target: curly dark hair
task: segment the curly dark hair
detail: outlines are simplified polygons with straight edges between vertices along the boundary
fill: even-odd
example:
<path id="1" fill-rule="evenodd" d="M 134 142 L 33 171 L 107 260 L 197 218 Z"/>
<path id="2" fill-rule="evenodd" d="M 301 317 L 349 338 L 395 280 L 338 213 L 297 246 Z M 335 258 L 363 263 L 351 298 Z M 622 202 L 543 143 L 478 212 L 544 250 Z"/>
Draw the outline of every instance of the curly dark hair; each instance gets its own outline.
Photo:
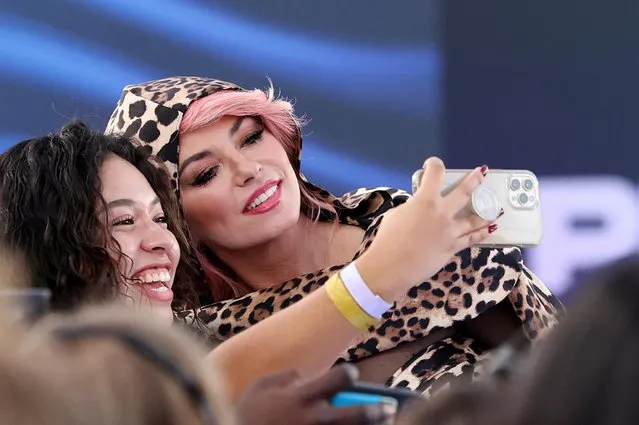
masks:
<path id="1" fill-rule="evenodd" d="M 165 167 L 151 155 L 150 150 L 124 137 L 94 132 L 80 121 L 66 124 L 59 132 L 21 142 L 0 156 L 0 236 L 9 246 L 23 253 L 29 264 L 34 286 L 47 286 L 52 292 L 52 308 L 58 310 L 74 309 L 82 304 L 112 300 L 118 293 L 118 282 L 122 282 L 122 276 L 106 247 L 120 247 L 111 236 L 107 225 L 96 212 L 106 209 L 106 203 L 101 194 L 100 169 L 106 157 L 116 155 L 132 164 L 144 175 L 159 198 L 168 219 L 168 228 L 176 237 L 182 253 L 174 281 L 174 312 L 198 306 L 198 296 L 206 290 L 192 253 L 183 219 Z"/>

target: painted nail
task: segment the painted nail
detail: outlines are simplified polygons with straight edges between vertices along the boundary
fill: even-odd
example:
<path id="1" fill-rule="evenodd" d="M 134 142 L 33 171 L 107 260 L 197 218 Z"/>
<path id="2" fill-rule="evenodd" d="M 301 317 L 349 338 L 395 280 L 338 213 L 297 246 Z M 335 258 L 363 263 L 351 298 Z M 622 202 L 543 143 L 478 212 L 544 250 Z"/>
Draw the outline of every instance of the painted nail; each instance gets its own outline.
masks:
<path id="1" fill-rule="evenodd" d="M 488 166 L 486 165 L 482 165 L 484 166 L 481 166 L 480 170 L 483 176 L 487 176 L 486 175 L 488 171 Z"/>
<path id="2" fill-rule="evenodd" d="M 359 376 L 359 371 L 357 367 L 353 365 L 348 363 L 345 363 L 340 366 L 344 369 L 348 376 L 351 382 L 354 382 L 358 380 Z"/>
<path id="3" fill-rule="evenodd" d="M 373 405 L 368 405 L 364 407 L 364 411 L 369 423 L 374 424 L 383 425 L 390 424 L 394 423 L 394 419 L 397 413 L 397 407 L 394 405 L 383 403 L 379 404 Z"/>
<path id="4" fill-rule="evenodd" d="M 499 212 L 498 218 L 502 216 L 505 212 L 503 208 L 501 208 L 500 213 Z"/>
<path id="5" fill-rule="evenodd" d="M 488 231 L 490 233 L 492 233 L 497 230 L 497 224 L 491 224 L 490 226 L 489 224 Z"/>

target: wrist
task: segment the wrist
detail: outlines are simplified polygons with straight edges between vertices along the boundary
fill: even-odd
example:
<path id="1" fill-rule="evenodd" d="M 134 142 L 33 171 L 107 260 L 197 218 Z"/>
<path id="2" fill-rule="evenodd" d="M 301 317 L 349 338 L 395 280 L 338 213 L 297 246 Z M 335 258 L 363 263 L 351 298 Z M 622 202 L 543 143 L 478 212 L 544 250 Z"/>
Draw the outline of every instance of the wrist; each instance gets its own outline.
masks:
<path id="1" fill-rule="evenodd" d="M 370 287 L 362 277 L 355 263 L 351 263 L 339 272 L 345 287 L 358 304 L 367 314 L 376 319 L 381 319 L 384 313 L 393 307 L 394 302 L 389 302 L 380 297 L 376 292 L 372 291 Z"/>
<path id="2" fill-rule="evenodd" d="M 359 305 L 342 280 L 338 272 L 329 278 L 324 287 L 328 296 L 342 316 L 356 328 L 362 331 L 366 331 L 372 327 L 377 323 L 378 318 L 371 316 Z"/>
<path id="3" fill-rule="evenodd" d="M 387 302 L 391 303 L 396 301 L 403 296 L 412 284 L 408 278 L 402 274 L 401 267 L 389 266 L 387 262 L 377 256 L 369 250 L 363 254 L 355 262 L 360 275 L 371 291 Z"/>

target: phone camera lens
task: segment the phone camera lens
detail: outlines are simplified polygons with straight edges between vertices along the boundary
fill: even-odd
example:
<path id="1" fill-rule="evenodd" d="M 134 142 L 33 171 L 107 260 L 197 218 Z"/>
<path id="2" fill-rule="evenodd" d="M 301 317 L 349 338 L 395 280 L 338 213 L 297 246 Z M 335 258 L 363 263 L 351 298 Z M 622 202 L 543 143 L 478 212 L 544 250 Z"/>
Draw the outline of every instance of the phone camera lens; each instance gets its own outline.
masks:
<path id="1" fill-rule="evenodd" d="M 529 199 L 528 195 L 525 193 L 521 193 L 518 198 L 520 204 L 524 205 L 528 203 Z"/>
<path id="2" fill-rule="evenodd" d="M 515 191 L 519 189 L 521 185 L 519 180 L 517 179 L 512 179 L 510 185 L 511 189 Z"/>
<path id="3" fill-rule="evenodd" d="M 533 181 L 530 179 L 525 179 L 523 185 L 524 189 L 528 191 L 532 190 L 534 185 Z"/>

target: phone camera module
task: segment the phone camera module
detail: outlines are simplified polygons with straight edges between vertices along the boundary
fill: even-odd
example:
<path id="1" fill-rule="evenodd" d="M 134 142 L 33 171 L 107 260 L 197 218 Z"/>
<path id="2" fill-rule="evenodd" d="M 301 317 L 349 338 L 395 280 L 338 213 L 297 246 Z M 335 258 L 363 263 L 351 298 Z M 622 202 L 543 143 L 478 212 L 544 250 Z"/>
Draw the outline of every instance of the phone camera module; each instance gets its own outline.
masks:
<path id="1" fill-rule="evenodd" d="M 526 179 L 523 183 L 523 188 L 528 191 L 530 191 L 533 189 L 534 185 L 533 181 L 530 179 Z"/>

